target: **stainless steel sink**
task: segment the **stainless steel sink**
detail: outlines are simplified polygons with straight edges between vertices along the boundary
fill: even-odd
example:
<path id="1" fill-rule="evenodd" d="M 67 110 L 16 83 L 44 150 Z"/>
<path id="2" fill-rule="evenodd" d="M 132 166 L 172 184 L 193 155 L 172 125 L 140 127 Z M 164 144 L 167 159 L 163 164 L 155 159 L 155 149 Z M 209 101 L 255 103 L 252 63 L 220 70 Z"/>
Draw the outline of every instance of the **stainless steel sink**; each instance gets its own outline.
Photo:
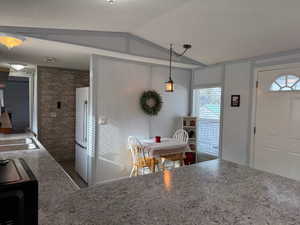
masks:
<path id="1" fill-rule="evenodd" d="M 38 147 L 34 140 L 35 139 L 29 138 L 24 138 L 20 139 L 10 139 L 0 140 L 0 152 L 7 151 L 24 150 L 31 150 L 38 149 Z"/>

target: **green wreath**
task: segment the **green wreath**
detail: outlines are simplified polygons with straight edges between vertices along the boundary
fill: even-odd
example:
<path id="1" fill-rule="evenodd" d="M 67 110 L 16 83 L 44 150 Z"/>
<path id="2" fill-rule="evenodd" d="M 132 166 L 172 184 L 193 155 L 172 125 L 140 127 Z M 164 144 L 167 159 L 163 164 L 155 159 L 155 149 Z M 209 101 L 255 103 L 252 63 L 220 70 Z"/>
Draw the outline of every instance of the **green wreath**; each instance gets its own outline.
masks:
<path id="1" fill-rule="evenodd" d="M 148 91 L 144 91 L 140 99 L 140 105 L 143 111 L 147 114 L 153 116 L 153 115 L 157 115 L 160 110 L 161 110 L 163 102 L 161 96 L 154 90 L 150 90 Z"/>

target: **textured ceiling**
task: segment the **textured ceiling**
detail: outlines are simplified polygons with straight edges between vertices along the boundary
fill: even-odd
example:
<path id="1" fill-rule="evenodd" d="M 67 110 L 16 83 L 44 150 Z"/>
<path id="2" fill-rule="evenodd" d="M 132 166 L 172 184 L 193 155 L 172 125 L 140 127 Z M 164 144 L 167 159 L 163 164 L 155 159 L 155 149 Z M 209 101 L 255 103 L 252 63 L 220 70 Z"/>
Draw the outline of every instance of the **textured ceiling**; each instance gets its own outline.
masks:
<path id="1" fill-rule="evenodd" d="M 25 43 L 19 47 L 8 50 L 3 46 L 0 46 L 0 67 L 7 67 L 11 63 L 18 63 L 25 64 L 29 67 L 32 67 L 32 63 L 45 66 L 51 66 L 84 70 L 88 70 L 89 66 L 90 52 L 84 51 L 80 48 L 72 45 L 67 45 L 67 44 L 48 41 L 35 39 L 31 38 L 27 38 Z M 55 63 L 47 63 L 46 58 L 51 57 L 55 58 Z"/>
<path id="2" fill-rule="evenodd" d="M 193 48 L 187 55 L 198 61 L 209 64 L 225 61 L 251 57 L 299 48 L 300 44 L 300 31 L 299 27 L 300 15 L 299 11 L 300 5 L 300 0 L 188 0 L 117 0 L 116 4 L 110 5 L 104 0 L 53 0 L 49 1 L 43 0 L 11 0 L 1 1 L 0 14 L 0 26 L 18 26 L 74 29 L 129 32 L 140 36 L 165 47 L 171 42 L 178 44 L 188 42 L 193 44 Z"/>
<path id="3" fill-rule="evenodd" d="M 165 0 L 161 1 L 157 0 L 116 0 L 116 4 L 110 4 L 105 1 L 107 0 L 6 0 L 1 1 L 0 16 L 0 25 L 15 26 L 62 28 L 90 30 L 118 31 L 125 32 L 131 31 L 138 27 L 142 26 L 146 23 L 185 4 L 192 0 Z"/>

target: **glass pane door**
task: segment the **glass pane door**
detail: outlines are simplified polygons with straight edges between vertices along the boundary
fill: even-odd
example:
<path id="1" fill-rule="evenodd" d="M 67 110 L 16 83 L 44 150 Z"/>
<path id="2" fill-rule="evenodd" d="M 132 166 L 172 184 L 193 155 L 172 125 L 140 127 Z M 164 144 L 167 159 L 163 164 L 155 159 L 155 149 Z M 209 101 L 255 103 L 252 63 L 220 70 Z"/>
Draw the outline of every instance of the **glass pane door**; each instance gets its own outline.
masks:
<path id="1" fill-rule="evenodd" d="M 219 155 L 220 148 L 219 144 L 220 136 L 221 109 L 222 87 L 215 87 L 213 88 L 205 88 L 195 89 L 193 93 L 193 114 L 198 118 L 197 123 L 197 151 L 197 155 L 198 161 L 203 161 L 217 158 Z"/>

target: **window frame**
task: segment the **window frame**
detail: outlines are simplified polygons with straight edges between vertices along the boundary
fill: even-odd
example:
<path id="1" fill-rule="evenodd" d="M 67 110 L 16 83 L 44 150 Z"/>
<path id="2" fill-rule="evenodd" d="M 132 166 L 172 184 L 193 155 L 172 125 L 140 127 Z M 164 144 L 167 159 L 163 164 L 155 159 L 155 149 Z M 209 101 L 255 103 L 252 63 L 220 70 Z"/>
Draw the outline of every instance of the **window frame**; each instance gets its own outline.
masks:
<path id="1" fill-rule="evenodd" d="M 291 92 L 300 91 L 300 87 L 296 89 L 293 88 L 298 84 L 300 84 L 300 77 L 294 74 L 282 74 L 278 76 L 273 80 L 273 81 L 270 86 L 269 89 L 270 92 Z M 288 78 L 289 76 L 293 76 L 297 78 L 297 79 L 292 85 L 288 85 Z M 283 76 L 285 81 L 285 86 L 282 86 L 278 81 L 278 79 L 282 78 Z M 275 83 L 279 88 L 279 90 L 272 90 L 272 88 Z M 289 88 L 289 90 L 284 90 L 285 88 Z"/>

